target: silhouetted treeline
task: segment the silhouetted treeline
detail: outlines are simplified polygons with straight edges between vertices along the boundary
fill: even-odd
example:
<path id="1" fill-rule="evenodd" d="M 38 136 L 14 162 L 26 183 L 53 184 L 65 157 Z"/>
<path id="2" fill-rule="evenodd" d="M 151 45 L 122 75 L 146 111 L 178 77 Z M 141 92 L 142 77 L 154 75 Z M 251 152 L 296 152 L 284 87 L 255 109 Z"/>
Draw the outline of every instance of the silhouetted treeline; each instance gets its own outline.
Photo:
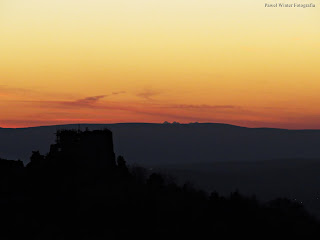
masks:
<path id="1" fill-rule="evenodd" d="M 229 197 L 224 197 L 215 192 L 209 194 L 193 188 L 190 184 L 179 186 L 171 180 L 157 173 L 149 175 L 147 170 L 140 167 L 128 167 L 125 160 L 122 156 L 115 158 L 112 145 L 102 148 L 101 141 L 105 140 L 103 144 L 110 144 L 110 132 L 64 132 L 68 137 L 67 143 L 61 143 L 67 139 L 57 139 L 57 143 L 52 146 L 50 152 L 45 156 L 36 151 L 32 153 L 31 161 L 25 168 L 21 162 L 0 160 L 1 185 L 0 194 L 0 239 L 191 239 L 207 239 L 235 237 L 252 237 L 259 239 L 270 237 L 314 237 L 319 236 L 319 223 L 305 211 L 301 205 L 286 199 L 277 199 L 266 204 L 261 204 L 253 197 L 246 197 L 237 192 L 231 193 Z M 83 145 L 85 141 L 90 141 L 90 146 Z M 103 158 L 109 164 L 100 163 Z M 94 136 L 99 136 L 97 141 Z"/>

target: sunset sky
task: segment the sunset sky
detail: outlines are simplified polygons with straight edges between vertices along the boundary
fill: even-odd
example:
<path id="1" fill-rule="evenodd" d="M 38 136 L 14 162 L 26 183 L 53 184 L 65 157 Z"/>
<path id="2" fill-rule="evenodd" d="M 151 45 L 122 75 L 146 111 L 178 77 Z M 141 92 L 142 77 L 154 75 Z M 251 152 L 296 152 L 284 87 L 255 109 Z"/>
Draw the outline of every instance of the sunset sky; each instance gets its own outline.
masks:
<path id="1" fill-rule="evenodd" d="M 78 123 L 156 122 L 177 121 L 182 123 L 197 122 L 220 122 L 251 127 L 271 127 L 297 129 L 320 129 L 320 0 L 313 0 L 317 8 L 265 8 L 265 2 L 278 2 L 261 0 L 68 0 L 0 0 L 0 127 L 18 127 Z M 283 0 L 287 3 L 303 1 Z"/>

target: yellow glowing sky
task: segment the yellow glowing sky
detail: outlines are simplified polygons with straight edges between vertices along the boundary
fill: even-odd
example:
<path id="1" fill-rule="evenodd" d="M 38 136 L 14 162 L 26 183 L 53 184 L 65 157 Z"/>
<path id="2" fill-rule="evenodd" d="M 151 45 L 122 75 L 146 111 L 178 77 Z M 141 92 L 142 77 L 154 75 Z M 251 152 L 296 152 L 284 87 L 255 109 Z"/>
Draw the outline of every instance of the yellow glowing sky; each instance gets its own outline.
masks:
<path id="1" fill-rule="evenodd" d="M 252 0 L 84 0 L 0 0 L 0 127 L 18 127 L 74 123 L 157 122 L 169 121 L 190 122 L 221 122 L 252 127 L 310 128 L 320 128 L 320 0 L 313 0 L 317 8 L 265 8 L 264 3 L 277 1 Z M 306 2 L 299 0 L 285 0 L 280 2 Z"/>

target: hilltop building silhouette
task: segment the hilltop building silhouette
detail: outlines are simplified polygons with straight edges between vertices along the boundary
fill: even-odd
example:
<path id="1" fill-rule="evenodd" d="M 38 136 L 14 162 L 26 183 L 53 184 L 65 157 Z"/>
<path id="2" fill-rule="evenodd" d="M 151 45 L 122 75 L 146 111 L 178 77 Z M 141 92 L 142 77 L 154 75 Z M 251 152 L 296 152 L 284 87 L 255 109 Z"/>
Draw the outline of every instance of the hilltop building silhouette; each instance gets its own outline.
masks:
<path id="1" fill-rule="evenodd" d="M 88 168 L 107 168 L 116 166 L 115 155 L 113 147 L 113 139 L 112 132 L 107 129 L 102 130 L 97 130 L 91 131 L 87 130 L 83 131 L 77 130 L 61 130 L 57 131 L 56 136 L 56 143 L 51 145 L 50 150 L 47 156 L 47 159 L 61 160 L 65 162 L 62 164 L 67 164 L 67 161 L 71 159 L 73 160 L 72 164 L 75 166 Z"/>

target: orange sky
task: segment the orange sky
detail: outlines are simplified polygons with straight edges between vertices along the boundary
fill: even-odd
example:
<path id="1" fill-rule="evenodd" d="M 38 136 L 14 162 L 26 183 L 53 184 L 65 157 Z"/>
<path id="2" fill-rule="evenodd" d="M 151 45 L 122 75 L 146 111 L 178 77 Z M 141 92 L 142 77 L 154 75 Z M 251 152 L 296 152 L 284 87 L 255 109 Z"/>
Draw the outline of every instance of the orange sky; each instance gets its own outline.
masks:
<path id="1" fill-rule="evenodd" d="M 0 127 L 21 127 L 73 123 L 160 122 L 168 121 L 191 122 L 220 122 L 252 127 L 311 128 L 320 128 L 320 0 L 315 0 L 316 8 L 269 9 L 264 7 L 265 0 L 231 0 L 227 1 L 203 0 L 93 0 L 1 0 L 0 8 Z M 284 2 L 304 2 L 288 0 Z"/>

